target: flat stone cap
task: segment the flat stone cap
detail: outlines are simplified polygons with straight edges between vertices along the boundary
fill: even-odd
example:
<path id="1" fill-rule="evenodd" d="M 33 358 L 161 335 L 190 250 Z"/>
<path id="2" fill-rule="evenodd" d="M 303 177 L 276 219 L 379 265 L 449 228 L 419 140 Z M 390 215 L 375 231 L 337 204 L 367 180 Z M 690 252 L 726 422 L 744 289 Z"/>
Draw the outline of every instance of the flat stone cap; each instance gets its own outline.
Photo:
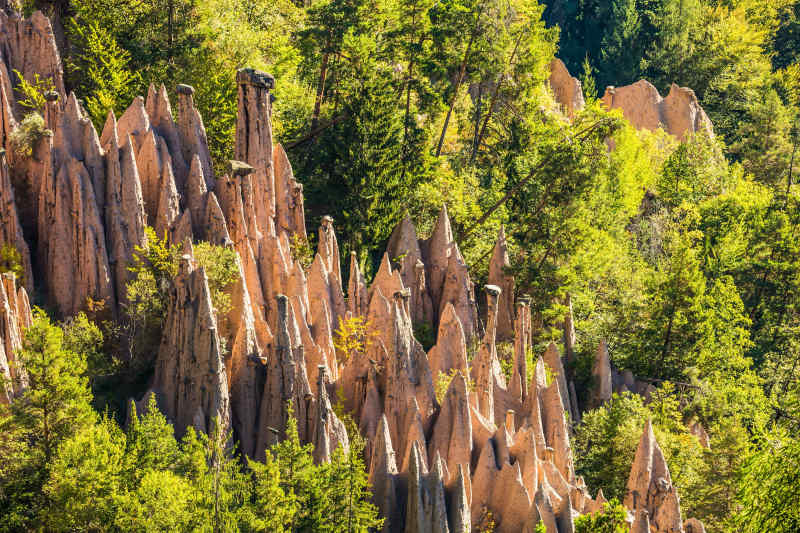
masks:
<path id="1" fill-rule="evenodd" d="M 250 68 L 244 68 L 237 71 L 237 83 L 249 83 L 255 86 L 270 89 L 274 88 L 275 84 L 274 77 L 268 73 Z"/>
<path id="2" fill-rule="evenodd" d="M 254 172 L 256 169 L 247 163 L 241 161 L 235 160 L 229 160 L 229 171 L 232 176 L 243 177 L 248 175 Z"/>
<path id="3" fill-rule="evenodd" d="M 179 94 L 185 95 L 189 95 L 190 96 L 194 94 L 195 90 L 192 86 L 185 84 L 178 84 L 176 88 L 176 92 Z"/>
<path id="4" fill-rule="evenodd" d="M 495 285 L 485 285 L 485 291 L 489 294 L 495 296 L 499 296 L 502 292 L 501 288 Z"/>
<path id="5" fill-rule="evenodd" d="M 405 288 L 403 289 L 395 292 L 393 296 L 397 299 L 407 299 L 411 297 L 411 292 L 409 288 Z"/>
<path id="6" fill-rule="evenodd" d="M 54 90 L 49 90 L 43 94 L 46 101 L 50 102 L 54 102 L 59 100 L 60 96 L 58 92 Z"/>

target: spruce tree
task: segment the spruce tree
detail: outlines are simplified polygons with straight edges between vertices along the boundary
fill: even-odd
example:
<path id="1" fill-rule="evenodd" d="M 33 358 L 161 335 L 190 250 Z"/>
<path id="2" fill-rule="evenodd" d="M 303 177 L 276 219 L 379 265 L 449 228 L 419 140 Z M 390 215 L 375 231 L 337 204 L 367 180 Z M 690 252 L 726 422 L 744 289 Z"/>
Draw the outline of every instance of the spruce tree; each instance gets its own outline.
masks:
<path id="1" fill-rule="evenodd" d="M 347 97 L 343 99 L 341 112 L 347 119 L 328 127 L 310 150 L 302 171 L 307 177 L 307 206 L 317 218 L 327 214 L 334 216 L 344 253 L 369 251 L 377 253 L 380 243 L 385 241 L 402 216 L 405 206 L 396 199 L 408 196 L 419 177 L 417 173 L 403 172 L 403 161 L 409 162 L 413 154 L 403 153 L 402 137 L 403 133 L 402 115 L 396 106 L 397 99 L 387 72 L 362 72 L 338 89 Z"/>

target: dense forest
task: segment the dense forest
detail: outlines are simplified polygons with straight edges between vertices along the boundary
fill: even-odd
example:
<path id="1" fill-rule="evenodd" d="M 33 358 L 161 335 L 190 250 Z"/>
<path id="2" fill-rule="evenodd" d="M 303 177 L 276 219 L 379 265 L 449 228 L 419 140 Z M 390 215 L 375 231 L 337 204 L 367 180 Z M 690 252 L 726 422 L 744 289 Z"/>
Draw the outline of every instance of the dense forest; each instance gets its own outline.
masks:
<path id="1" fill-rule="evenodd" d="M 205 128 L 212 163 L 220 176 L 235 157 L 238 68 L 253 67 L 274 75 L 272 126 L 275 143 L 282 143 L 302 191 L 310 229 L 334 219 L 343 262 L 352 253 L 367 280 L 376 275 L 393 230 L 408 216 L 422 236 L 431 235 L 443 204 L 475 287 L 486 284 L 497 233 L 504 229 L 517 296 L 529 296 L 534 354 L 564 340 L 565 314 L 574 317 L 574 355 L 566 362 L 583 416 L 570 422 L 576 475 L 611 501 L 604 513 L 576 519 L 575 531 L 624 532 L 626 484 L 642 430 L 650 419 L 679 494 L 682 513 L 702 520 L 707 532 L 800 532 L 800 192 L 795 174 L 800 128 L 800 2 L 795 0 L 70 0 L 32 0 L 10 5 L 28 15 L 39 9 L 52 21 L 68 91 L 73 91 L 100 133 L 111 109 L 118 117 L 152 85 L 190 85 Z M 59 312 L 37 284 L 30 298 L 37 307 L 16 360 L 29 376 L 21 397 L 0 407 L 0 531 L 379 531 L 383 520 L 371 496 L 364 455 L 367 443 L 340 398 L 329 399 L 347 427 L 350 449 L 337 448 L 329 462 L 315 462 L 313 446 L 301 442 L 293 416 L 285 439 L 267 449 L 265 461 L 250 460 L 219 427 L 177 436 L 151 396 L 136 408 L 149 382 L 167 318 L 166 288 L 179 272 L 182 247 L 148 230 L 147 244 L 137 248 L 120 314 L 91 305 L 73 317 Z M 679 140 L 663 131 L 638 130 L 601 101 L 606 86 L 623 86 L 646 78 L 664 95 L 673 83 L 693 90 L 714 128 Z M 196 242 L 193 256 L 207 274 L 211 299 L 218 317 L 232 309 L 228 288 L 239 274 L 234 251 L 223 246 Z M 625 391 L 595 406 L 592 368 L 600 341 L 605 341 L 612 366 L 653 384 L 647 396 Z M 43 78 L 21 83 L 14 92 L 27 113 L 11 143 L 29 153 L 53 82 Z M 581 81 L 586 106 L 569 117 L 547 85 L 555 56 Z M 370 324 L 351 320 L 334 332 L 337 354 L 368 340 Z M 319 242 L 314 231 L 291 243 L 294 258 L 309 269 Z M 26 276 L 17 249 L 3 245 L 0 270 Z M 436 343 L 436 329 L 417 321 L 413 334 L 427 351 Z M 497 343 L 503 370 L 511 376 L 509 345 Z M 692 428 L 699 425 L 708 434 L 705 444 Z"/>

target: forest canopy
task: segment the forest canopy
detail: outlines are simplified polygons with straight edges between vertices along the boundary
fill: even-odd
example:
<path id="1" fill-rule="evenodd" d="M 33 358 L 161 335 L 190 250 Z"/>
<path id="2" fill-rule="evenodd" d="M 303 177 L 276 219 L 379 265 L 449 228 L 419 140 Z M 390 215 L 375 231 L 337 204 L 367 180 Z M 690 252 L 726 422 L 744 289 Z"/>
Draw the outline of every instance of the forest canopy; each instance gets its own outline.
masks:
<path id="1" fill-rule="evenodd" d="M 303 188 L 308 227 L 316 228 L 325 215 L 335 220 L 342 259 L 354 252 L 367 279 L 374 277 L 393 229 L 407 216 L 429 237 L 443 204 L 451 217 L 453 232 L 476 287 L 487 282 L 489 257 L 501 226 L 507 236 L 517 296 L 530 295 L 535 353 L 562 339 L 565 315 L 571 308 L 578 339 L 569 369 L 584 413 L 573 434 L 576 472 L 613 502 L 600 517 L 583 520 L 584 531 L 624 531 L 619 506 L 642 427 L 651 419 L 678 490 L 684 515 L 700 518 L 709 532 L 794 532 L 800 527 L 796 488 L 800 477 L 800 196 L 795 169 L 800 132 L 800 0 L 143 0 L 25 0 L 18 5 L 27 14 L 39 8 L 53 20 L 69 90 L 75 91 L 99 132 L 110 110 L 119 115 L 151 86 L 189 84 L 203 120 L 214 168 L 223 170 L 233 158 L 237 103 L 236 70 L 249 66 L 275 76 L 272 128 Z M 177 273 L 180 248 L 150 232 L 149 245 L 136 250 L 124 318 L 89 312 L 61 322 L 41 309 L 26 333 L 21 357 L 31 380 L 22 400 L 0 406 L 0 530 L 89 530 L 338 531 L 345 515 L 356 532 L 378 527 L 382 521 L 371 501 L 358 427 L 349 425 L 350 450 L 337 449 L 330 463 L 316 464 L 295 433 L 269 450 L 264 464 L 242 459 L 226 434 L 191 431 L 179 441 L 153 399 L 136 413 L 127 400 L 145 392 L 166 318 L 165 288 Z M 700 131 L 681 141 L 663 131 L 638 130 L 600 101 L 607 86 L 625 86 L 641 79 L 649 80 L 664 95 L 673 83 L 693 90 L 713 125 L 713 135 Z M 647 398 L 626 392 L 590 409 L 595 351 L 605 340 L 614 369 L 648 379 L 654 388 Z M 233 307 L 227 293 L 240 269 L 230 249 L 196 242 L 196 259 L 208 273 L 214 309 L 222 317 Z M 557 56 L 581 82 L 587 104 L 571 117 L 558 105 L 548 85 L 551 63 Z M 32 112 L 18 130 L 20 155 L 30 155 L 33 140 L 46 134 L 38 110 L 49 87 L 24 88 Z M 13 248 L 3 247 L 0 271 L 25 272 Z M 317 237 L 312 233 L 292 250 L 310 266 Z M 699 423 L 711 438 L 705 447 L 690 428 Z M 436 333 L 416 324 L 419 341 Z"/>

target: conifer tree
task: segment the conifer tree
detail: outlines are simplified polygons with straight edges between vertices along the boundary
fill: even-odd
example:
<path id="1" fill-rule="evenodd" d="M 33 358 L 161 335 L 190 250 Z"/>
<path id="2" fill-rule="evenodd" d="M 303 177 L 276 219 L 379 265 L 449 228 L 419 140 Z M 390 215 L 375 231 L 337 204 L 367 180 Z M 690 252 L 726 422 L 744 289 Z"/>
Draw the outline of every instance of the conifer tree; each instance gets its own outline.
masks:
<path id="1" fill-rule="evenodd" d="M 343 114 L 348 118 L 329 127 L 318 139 L 303 162 L 308 185 L 307 205 L 317 217 L 333 213 L 344 253 L 373 251 L 388 238 L 395 225 L 400 221 L 404 208 L 396 199 L 406 196 L 421 176 L 417 173 L 403 173 L 402 117 L 396 106 L 396 96 L 386 72 L 372 72 L 368 75 L 344 83 L 338 90 L 347 95 L 341 104 Z M 346 196 L 339 193 L 348 190 Z"/>
<path id="2" fill-rule="evenodd" d="M 324 519 L 322 501 L 324 497 L 324 480 L 320 477 L 312 459 L 312 444 L 301 445 L 297 428 L 297 421 L 292 412 L 290 411 L 286 432 L 286 439 L 273 446 L 269 451 L 273 456 L 280 478 L 280 488 L 296 501 L 296 511 L 291 518 L 289 527 L 291 531 L 307 532 L 316 531 Z"/>
<path id="3" fill-rule="evenodd" d="M 0 450 L 6 455 L 0 458 L 0 463 L 7 465 L 0 469 L 0 514 L 5 518 L 0 523 L 0 528 L 11 531 L 36 527 L 38 511 L 48 505 L 48 498 L 41 489 L 46 482 L 59 446 L 73 435 L 91 426 L 97 418 L 90 406 L 91 395 L 86 376 L 86 361 L 83 355 L 65 349 L 63 345 L 63 331 L 51 322 L 43 311 L 37 309 L 33 323 L 26 331 L 22 350 L 18 354 L 20 365 L 25 368 L 28 382 L 21 395 L 8 406 L 0 406 L 0 427 L 2 431 Z"/>
<path id="4" fill-rule="evenodd" d="M 234 455 L 234 450 L 230 445 L 231 435 L 222 431 L 218 420 L 215 420 L 210 433 L 196 432 L 191 427 L 181 442 L 181 455 L 178 462 L 177 473 L 189 482 L 191 489 L 191 503 L 195 515 L 193 527 L 215 533 L 240 531 L 242 525 L 252 521 L 248 504 L 251 492 L 251 484 L 239 461 Z"/>
<path id="5" fill-rule="evenodd" d="M 102 531 L 113 523 L 117 512 L 118 499 L 122 493 L 124 479 L 121 475 L 125 457 L 125 436 L 113 420 L 105 418 L 98 423 L 85 428 L 62 443 L 54 460 L 44 491 L 48 498 L 48 506 L 41 511 L 42 521 L 49 531 Z"/>

